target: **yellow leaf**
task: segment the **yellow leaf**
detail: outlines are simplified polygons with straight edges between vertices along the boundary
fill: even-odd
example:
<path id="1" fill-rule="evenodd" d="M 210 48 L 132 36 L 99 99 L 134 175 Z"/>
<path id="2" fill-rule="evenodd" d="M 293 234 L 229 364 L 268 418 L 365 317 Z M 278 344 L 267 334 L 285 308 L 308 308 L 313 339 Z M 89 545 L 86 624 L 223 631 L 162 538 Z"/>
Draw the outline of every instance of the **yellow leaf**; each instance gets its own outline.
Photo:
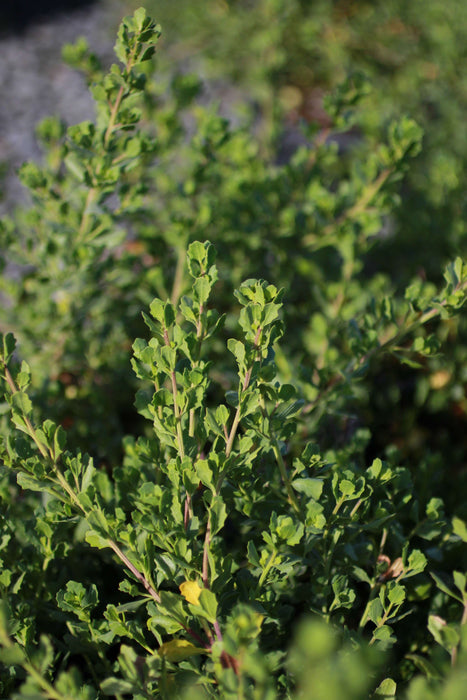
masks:
<path id="1" fill-rule="evenodd" d="M 199 605 L 199 597 L 202 590 L 196 581 L 184 581 L 179 587 L 181 593 L 186 600 L 190 603 L 194 605 Z"/>
<path id="2" fill-rule="evenodd" d="M 195 646 L 186 640 L 180 639 L 176 639 L 162 644 L 158 651 L 159 656 L 164 657 L 171 662 L 181 661 L 194 655 L 198 654 L 205 653 L 204 649 Z"/>
<path id="3" fill-rule="evenodd" d="M 255 616 L 255 624 L 257 625 L 258 633 L 260 632 L 261 628 L 264 618 L 264 616 L 258 613 L 256 613 Z"/>

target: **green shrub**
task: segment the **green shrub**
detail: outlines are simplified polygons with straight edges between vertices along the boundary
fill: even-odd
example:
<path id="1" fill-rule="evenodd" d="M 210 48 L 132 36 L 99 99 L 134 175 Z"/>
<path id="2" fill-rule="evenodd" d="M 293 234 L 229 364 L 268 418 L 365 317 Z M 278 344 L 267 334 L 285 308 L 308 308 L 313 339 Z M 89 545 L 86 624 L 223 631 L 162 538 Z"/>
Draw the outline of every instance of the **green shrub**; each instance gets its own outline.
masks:
<path id="1" fill-rule="evenodd" d="M 379 268 L 377 250 L 390 246 L 380 231 L 394 208 L 401 180 L 420 149 L 422 131 L 407 115 L 390 124 L 381 143 L 368 126 L 364 101 L 370 87 L 360 75 L 351 75 L 326 99 L 330 126 L 323 132 L 308 128 L 308 142 L 283 165 L 275 163 L 273 142 L 264 151 L 246 126 L 235 127 L 196 99 L 202 86 L 194 76 L 174 74 L 169 86 L 155 82 L 152 59 L 160 28 L 141 9 L 122 22 L 115 50 L 121 64 L 105 72 L 83 42 L 65 49 L 66 60 L 84 70 L 96 102 L 96 120 L 67 128 L 52 118 L 38 127 L 46 152 L 44 165 L 25 164 L 19 175 L 32 194 L 32 206 L 1 222 L 3 261 L 20 265 L 20 275 L 4 274 L 1 364 L 3 392 L 0 441 L 2 505 L 0 651 L 2 694 L 14 698 L 277 698 L 439 697 L 456 700 L 465 686 L 466 528 L 465 475 L 458 470 L 465 452 L 455 424 L 433 430 L 426 446 L 419 435 L 453 407 L 464 413 L 466 266 L 461 257 L 440 263 L 432 282 L 416 274 L 404 287 Z M 355 145 L 339 150 L 339 138 L 357 125 L 361 135 Z"/>

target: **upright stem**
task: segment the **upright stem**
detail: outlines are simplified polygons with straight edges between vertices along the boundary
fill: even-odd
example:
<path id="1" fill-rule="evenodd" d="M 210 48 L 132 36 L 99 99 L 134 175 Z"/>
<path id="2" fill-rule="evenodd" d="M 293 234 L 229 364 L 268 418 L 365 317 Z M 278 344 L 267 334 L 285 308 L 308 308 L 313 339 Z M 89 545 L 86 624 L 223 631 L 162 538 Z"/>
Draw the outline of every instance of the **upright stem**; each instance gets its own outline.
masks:
<path id="1" fill-rule="evenodd" d="M 25 652 L 21 665 L 34 679 L 45 693 L 47 698 L 51 700 L 70 700 L 68 696 L 63 695 L 54 689 L 52 685 L 44 678 L 42 674 L 31 662 Z M 2 630 L 0 634 L 0 644 L 7 649 L 13 649 L 15 645 L 7 632 Z"/>
<path id="2" fill-rule="evenodd" d="M 273 449 L 274 453 L 279 469 L 282 479 L 287 491 L 288 497 L 290 503 L 293 507 L 296 513 L 300 513 L 300 508 L 295 494 L 292 488 L 287 472 L 286 466 L 283 459 L 279 446 L 277 439 L 272 430 L 271 432 L 271 436 L 273 443 Z"/>
<path id="3" fill-rule="evenodd" d="M 209 589 L 209 565 L 208 556 L 211 540 L 211 513 L 209 513 L 205 536 L 203 551 L 202 578 L 204 587 Z"/>
<path id="4" fill-rule="evenodd" d="M 33 440 L 40 452 L 43 457 L 47 459 L 49 458 L 49 454 L 45 447 L 38 439 L 34 428 L 32 424 L 27 416 L 23 415 L 22 417 L 27 428 L 29 437 Z M 10 390 L 12 396 L 20 392 L 6 364 L 4 362 L 3 365 L 5 375 L 5 379 Z"/>
<path id="5" fill-rule="evenodd" d="M 69 700 L 69 696 L 61 693 L 55 690 L 51 684 L 44 678 L 39 670 L 28 660 L 24 664 L 24 668 L 34 679 L 46 694 L 46 697 L 52 700 Z"/>
<path id="6" fill-rule="evenodd" d="M 268 561 L 264 567 L 256 587 L 256 591 L 257 593 L 263 584 L 270 570 L 273 565 L 277 555 L 277 552 L 274 550 L 270 555 Z"/>
<path id="7" fill-rule="evenodd" d="M 359 628 L 363 628 L 366 624 L 368 617 L 369 608 L 372 601 L 375 597 L 379 589 L 378 583 L 376 577 L 371 585 L 369 597 L 359 623 Z M 384 548 L 386 542 L 388 531 L 384 528 L 380 542 L 378 553 L 378 557 L 382 552 Z"/>
<path id="8" fill-rule="evenodd" d="M 181 423 L 181 412 L 177 402 L 178 394 L 178 390 L 176 380 L 176 374 L 174 369 L 170 374 L 170 378 L 171 382 L 173 399 L 174 401 L 174 413 L 176 424 L 177 439 L 180 457 L 182 460 L 185 456 L 185 453 Z M 170 341 L 167 329 L 164 329 L 164 334 L 163 334 L 165 345 L 170 347 Z"/>
<path id="9" fill-rule="evenodd" d="M 181 421 L 181 412 L 177 402 L 178 392 L 175 369 L 170 374 L 170 375 L 174 405 L 174 413 L 176 425 L 176 430 L 178 447 L 180 459 L 183 460 L 185 456 L 185 451 Z M 192 515 L 191 498 L 190 494 L 187 492 L 186 497 L 184 519 L 184 525 L 186 531 L 188 528 L 189 521 Z M 167 346 L 169 346 L 170 342 L 167 329 L 164 329 L 164 341 Z"/>
<path id="10" fill-rule="evenodd" d="M 451 654 L 451 666 L 453 667 L 455 666 L 457 662 L 458 652 L 459 647 L 457 647 L 459 646 L 453 647 Z M 460 623 L 461 627 L 465 625 L 467 622 L 467 603 L 464 604 L 464 605 L 462 618 Z"/>
<path id="11" fill-rule="evenodd" d="M 108 124 L 104 135 L 103 142 L 104 150 L 107 150 L 112 133 L 115 127 L 117 116 L 122 102 L 124 98 L 125 90 L 125 86 L 121 85 L 119 89 L 114 103 L 111 109 Z M 78 231 L 78 241 L 83 238 L 89 226 L 90 219 L 89 208 L 97 199 L 99 191 L 98 187 L 95 185 L 88 190 Z M 133 67 L 135 54 L 137 46 L 135 46 L 129 57 L 124 70 L 129 73 Z"/>
<path id="12" fill-rule="evenodd" d="M 369 597 L 358 626 L 361 628 L 365 627 L 368 619 L 368 614 L 370 607 L 371 603 L 376 596 L 378 592 L 378 586 L 375 582 L 371 588 Z"/>
<path id="13" fill-rule="evenodd" d="M 203 304 L 200 304 L 198 318 L 196 328 L 197 347 L 194 353 L 193 362 L 193 368 L 197 368 L 201 352 L 201 347 L 204 337 L 204 325 L 203 321 L 204 317 L 204 308 Z M 189 436 L 194 438 L 196 423 L 196 415 L 195 410 L 193 407 L 189 412 Z"/>
<path id="14" fill-rule="evenodd" d="M 241 416 L 240 410 L 240 406 L 238 406 L 231 428 L 226 446 L 226 457 L 230 457 L 229 456 L 233 448 L 233 445 L 237 431 Z"/>
<path id="15" fill-rule="evenodd" d="M 439 316 L 442 308 L 446 306 L 448 300 L 441 300 L 436 306 L 424 312 L 420 312 L 416 318 L 408 324 L 398 328 L 395 333 L 385 332 L 379 340 L 379 345 L 371 349 L 355 362 L 331 378 L 327 385 L 321 389 L 315 399 L 306 405 L 303 409 L 304 414 L 310 413 L 333 388 L 344 381 L 348 380 L 349 376 L 376 355 L 390 349 L 395 346 L 408 335 L 420 327 Z M 467 288 L 467 280 L 455 286 L 457 287 L 452 291 L 465 291 Z"/>
<path id="16" fill-rule="evenodd" d="M 159 595 L 146 578 L 131 562 L 116 543 L 112 540 L 108 538 L 109 545 L 111 548 L 122 562 L 132 573 L 135 577 L 143 586 L 149 594 L 158 604 L 162 601 Z"/>
<path id="17" fill-rule="evenodd" d="M 227 459 L 231 454 L 235 438 L 237 432 L 241 417 L 240 401 L 242 392 L 246 391 L 250 383 L 253 366 L 255 358 L 253 358 L 251 367 L 246 372 L 241 391 L 239 393 L 237 409 L 227 441 L 225 453 Z M 209 513 L 204 543 L 203 556 L 203 571 L 202 576 L 205 587 L 209 587 L 209 568 L 208 555 L 211 539 L 211 514 Z M 224 479 L 225 473 L 221 473 L 216 484 L 216 494 L 219 494 Z M 262 329 L 260 326 L 256 333 L 254 341 L 254 347 L 257 351 L 259 344 L 259 340 L 261 336 Z"/>
<path id="18" fill-rule="evenodd" d="M 393 172 L 393 168 L 385 168 L 374 181 L 367 186 L 358 200 L 347 210 L 340 215 L 333 221 L 323 228 L 318 237 L 315 233 L 309 234 L 302 239 L 306 247 L 314 244 L 313 243 L 318 242 L 319 246 L 323 245 L 326 237 L 342 225 L 346 221 L 355 217 L 361 213 L 369 204 Z"/>
<path id="19" fill-rule="evenodd" d="M 255 359 L 253 359 L 251 366 L 246 372 L 244 381 L 242 387 L 241 392 L 239 392 L 237 409 L 226 446 L 226 457 L 228 458 L 232 450 L 239 423 L 241 418 L 241 413 L 240 404 L 241 394 L 246 391 L 250 383 L 253 366 Z M 259 345 L 259 340 L 261 336 L 262 329 L 260 326 L 256 333 L 254 341 L 254 348 L 257 352 Z"/>
<path id="20" fill-rule="evenodd" d="M 81 240 L 88 228 L 90 219 L 89 208 L 94 202 L 97 198 L 98 192 L 98 187 L 91 187 L 88 191 L 83 209 L 82 216 L 78 232 L 78 240 Z"/>

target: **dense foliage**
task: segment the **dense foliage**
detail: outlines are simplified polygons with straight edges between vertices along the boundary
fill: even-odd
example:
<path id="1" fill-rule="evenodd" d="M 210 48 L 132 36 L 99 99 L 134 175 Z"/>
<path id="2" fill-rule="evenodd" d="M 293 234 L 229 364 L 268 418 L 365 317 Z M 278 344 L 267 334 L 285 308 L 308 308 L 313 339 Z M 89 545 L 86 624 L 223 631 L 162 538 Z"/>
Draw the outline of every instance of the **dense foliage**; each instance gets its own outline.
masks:
<path id="1" fill-rule="evenodd" d="M 119 63 L 106 72 L 84 41 L 64 48 L 64 59 L 84 72 L 96 104 L 96 120 L 68 127 L 51 117 L 38 126 L 45 161 L 23 165 L 19 176 L 31 194 L 31 203 L 0 223 L 3 272 L 0 363 L 4 397 L 0 423 L 1 571 L 0 652 L 2 697 L 70 699 L 85 698 L 356 698 L 462 699 L 464 693 L 467 604 L 465 431 L 467 406 L 465 386 L 467 268 L 459 191 L 447 182 L 443 202 L 435 197 L 436 152 L 452 157 L 439 129 L 437 146 L 412 118 L 387 107 L 398 85 L 373 83 L 352 71 L 327 93 L 317 121 L 305 116 L 300 147 L 290 150 L 282 133 L 299 86 L 300 51 L 313 27 L 335 27 L 338 3 L 317 3 L 313 14 L 301 3 L 264 0 L 251 7 L 252 29 L 244 41 L 258 41 L 271 63 L 259 60 L 249 77 L 240 60 L 231 62 L 243 81 L 248 77 L 262 118 L 247 109 L 236 127 L 204 99 L 201 79 L 176 69 L 155 71 L 154 50 L 161 30 L 142 8 L 121 23 L 115 50 Z M 244 3 L 210 2 L 222 32 L 206 27 L 229 52 Z M 331 81 L 334 72 L 330 47 L 313 68 Z M 260 33 L 257 20 L 267 8 L 282 18 Z M 419 28 L 432 38 L 436 23 L 425 13 Z M 422 200 L 435 234 L 429 238 L 421 211 Z M 357 19 L 368 32 L 371 11 Z"/>

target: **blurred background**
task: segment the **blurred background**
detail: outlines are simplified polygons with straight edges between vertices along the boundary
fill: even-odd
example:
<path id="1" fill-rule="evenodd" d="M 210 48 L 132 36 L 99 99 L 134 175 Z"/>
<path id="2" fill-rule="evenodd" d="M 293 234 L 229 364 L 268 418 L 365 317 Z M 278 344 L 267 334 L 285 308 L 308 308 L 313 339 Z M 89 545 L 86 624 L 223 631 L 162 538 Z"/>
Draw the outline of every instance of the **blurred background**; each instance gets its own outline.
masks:
<path id="1" fill-rule="evenodd" d="M 47 116 L 55 114 L 60 115 L 69 125 L 93 116 L 92 101 L 82 77 L 64 64 L 61 58 L 62 44 L 73 42 L 80 36 L 86 36 L 91 46 L 108 62 L 112 60 L 113 33 L 120 18 L 118 2 L 112 2 L 113 8 L 92 0 L 19 0 L 15 2 L 2 2 L 0 9 L 0 82 L 2 98 L 0 102 L 0 171 L 3 177 L 0 187 L 1 196 L 0 212 L 11 211 L 15 202 L 23 200 L 25 196 L 24 191 L 16 177 L 16 169 L 26 160 L 40 158 L 40 152 L 35 136 L 35 128 L 40 120 Z"/>
<path id="2" fill-rule="evenodd" d="M 411 169 L 404 195 L 411 205 L 400 209 L 397 219 L 392 224 L 396 233 L 400 232 L 401 265 L 412 267 L 414 253 L 428 275 L 439 267 L 436 258 L 462 254 L 465 240 L 462 223 L 466 210 L 464 174 L 467 162 L 467 79 L 464 68 L 467 50 L 467 4 L 462 0 L 411 0 L 226 0 L 23 0 L 3 4 L 0 13 L 1 46 L 0 161 L 4 175 L 3 208 L 22 195 L 12 176 L 23 160 L 40 155 L 34 137 L 34 127 L 43 116 L 58 114 L 69 124 L 89 117 L 92 107 L 83 79 L 61 61 L 61 46 L 82 35 L 105 64 L 111 62 L 115 31 L 121 17 L 142 4 L 161 23 L 163 31 L 158 71 L 193 71 L 204 78 L 206 97 L 226 103 L 229 117 L 241 119 L 248 112 L 265 143 L 277 136 L 279 123 L 283 133 L 273 147 L 279 154 L 284 142 L 294 145 L 301 121 L 327 125 L 322 100 L 351 71 L 362 71 L 371 81 L 372 91 L 365 104 L 365 131 L 383 132 L 390 120 L 405 113 L 417 120 L 425 130 L 423 153 Z M 413 236 L 430 241 L 430 248 L 414 249 Z"/>
<path id="3" fill-rule="evenodd" d="M 13 3 L 4 3 L 0 11 L 0 19 L 2 31 L 7 32 L 19 32 L 23 31 L 31 24 L 37 21 L 50 19 L 53 14 L 58 12 L 71 11 L 75 9 L 93 4 L 94 0 L 41 0 L 37 2 L 33 0 L 18 0 Z"/>

